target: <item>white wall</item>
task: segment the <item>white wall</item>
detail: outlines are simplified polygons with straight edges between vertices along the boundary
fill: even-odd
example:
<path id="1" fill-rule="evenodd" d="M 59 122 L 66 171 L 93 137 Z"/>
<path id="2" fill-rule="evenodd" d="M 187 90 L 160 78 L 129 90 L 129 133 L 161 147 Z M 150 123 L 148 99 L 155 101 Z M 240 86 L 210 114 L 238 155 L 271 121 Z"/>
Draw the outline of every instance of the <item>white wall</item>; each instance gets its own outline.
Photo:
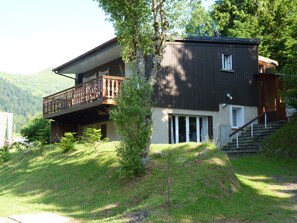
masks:
<path id="1" fill-rule="evenodd" d="M 12 113 L 0 112 L 0 148 L 4 146 L 6 144 L 4 143 L 12 144 L 13 142 L 13 115 Z"/>
<path id="2" fill-rule="evenodd" d="M 223 104 L 219 104 L 219 112 L 195 110 L 179 109 L 164 108 L 156 107 L 153 110 L 153 126 L 152 143 L 169 143 L 169 129 L 168 131 L 169 125 L 168 120 L 169 114 L 182 115 L 205 116 L 213 116 L 213 137 L 216 142 L 217 140 L 219 147 L 222 142 L 226 140 L 225 138 L 231 133 L 230 105 L 223 106 Z M 257 116 L 257 107 L 244 106 L 244 123 L 246 123 Z"/>

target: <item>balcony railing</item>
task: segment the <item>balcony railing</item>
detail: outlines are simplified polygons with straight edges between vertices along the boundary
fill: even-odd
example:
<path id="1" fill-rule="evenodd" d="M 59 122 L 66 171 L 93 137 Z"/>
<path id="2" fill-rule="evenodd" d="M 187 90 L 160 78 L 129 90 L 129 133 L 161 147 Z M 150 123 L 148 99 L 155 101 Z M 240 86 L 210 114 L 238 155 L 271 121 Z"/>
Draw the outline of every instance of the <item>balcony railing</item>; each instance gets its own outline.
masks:
<path id="1" fill-rule="evenodd" d="M 118 94 L 120 87 L 125 79 L 124 77 L 108 76 L 102 76 L 97 78 L 57 93 L 51 95 L 43 98 L 43 114 L 46 115 L 52 114 L 61 111 L 74 107 L 89 103 L 95 101 L 102 100 L 102 103 L 107 100 L 116 98 Z"/>

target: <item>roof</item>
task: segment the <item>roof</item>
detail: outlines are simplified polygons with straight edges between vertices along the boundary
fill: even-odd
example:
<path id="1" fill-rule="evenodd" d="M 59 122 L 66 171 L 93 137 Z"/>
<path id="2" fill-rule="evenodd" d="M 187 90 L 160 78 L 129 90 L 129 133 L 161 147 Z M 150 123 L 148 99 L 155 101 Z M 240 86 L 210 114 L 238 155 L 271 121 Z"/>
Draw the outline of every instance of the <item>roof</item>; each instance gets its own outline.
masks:
<path id="1" fill-rule="evenodd" d="M 77 74 L 85 72 L 98 66 L 106 63 L 115 59 L 119 58 L 121 54 L 121 48 L 117 41 L 117 38 L 114 38 L 110 40 L 79 56 L 53 69 L 52 71 L 59 74 Z"/>
<path id="2" fill-rule="evenodd" d="M 259 63 L 260 62 L 273 66 L 272 67 L 278 66 L 278 61 L 267 58 L 262 56 L 258 56 Z"/>
<path id="3" fill-rule="evenodd" d="M 180 38 L 179 40 L 178 38 L 174 41 L 177 42 L 199 42 L 216 43 L 222 43 L 239 44 L 258 45 L 260 44 L 260 39 L 248 38 L 239 38 L 221 37 L 203 37 L 191 36 L 193 37 L 188 37 L 184 39 Z"/>
<path id="4" fill-rule="evenodd" d="M 82 73 L 104 64 L 108 62 L 116 59 L 121 56 L 121 47 L 118 43 L 117 38 L 114 38 L 110 40 L 83 54 L 57 67 L 53 69 L 53 72 L 60 74 L 77 74 Z M 261 41 L 258 39 L 249 39 L 237 38 L 215 37 L 190 37 L 185 39 L 179 38 L 181 39 L 176 39 L 172 42 L 190 42 L 213 43 L 246 44 L 251 45 L 258 45 Z"/>

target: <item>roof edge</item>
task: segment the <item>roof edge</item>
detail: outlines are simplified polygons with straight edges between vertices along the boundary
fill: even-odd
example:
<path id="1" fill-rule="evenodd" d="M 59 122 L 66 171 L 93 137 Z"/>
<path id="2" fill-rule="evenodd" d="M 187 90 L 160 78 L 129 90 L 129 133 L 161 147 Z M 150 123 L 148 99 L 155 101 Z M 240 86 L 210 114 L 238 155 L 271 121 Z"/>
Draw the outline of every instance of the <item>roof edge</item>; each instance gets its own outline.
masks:
<path id="1" fill-rule="evenodd" d="M 111 39 L 96 47 L 82 54 L 77 57 L 76 57 L 69 61 L 57 67 L 52 70 L 54 73 L 59 74 L 59 73 L 61 70 L 66 68 L 72 64 L 80 60 L 85 58 L 94 53 L 98 52 L 115 44 L 118 44 L 117 37 L 115 37 Z"/>
<path id="2" fill-rule="evenodd" d="M 222 37 L 206 37 L 194 36 L 190 36 L 192 37 L 182 38 L 177 38 L 173 41 L 176 42 L 200 42 L 219 43 L 226 43 L 243 44 L 247 44 L 258 45 L 262 42 L 261 41 L 260 39 L 252 38 L 240 38 Z"/>

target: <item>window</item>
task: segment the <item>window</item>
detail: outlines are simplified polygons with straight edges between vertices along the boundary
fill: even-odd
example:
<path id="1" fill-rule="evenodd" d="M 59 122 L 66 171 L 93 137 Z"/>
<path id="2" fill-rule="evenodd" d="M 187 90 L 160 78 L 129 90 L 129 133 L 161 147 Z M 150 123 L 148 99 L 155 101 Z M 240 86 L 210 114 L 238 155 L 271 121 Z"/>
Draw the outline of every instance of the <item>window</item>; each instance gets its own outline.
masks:
<path id="1" fill-rule="evenodd" d="M 224 54 L 222 54 L 222 70 L 232 71 L 233 70 L 232 67 L 232 55 Z"/>
<path id="2" fill-rule="evenodd" d="M 209 138 L 209 122 L 208 122 L 211 117 L 203 116 L 196 116 L 174 115 L 170 115 L 169 118 L 169 133 L 170 137 L 169 140 L 171 144 L 185 142 L 198 142 L 207 141 Z"/>
<path id="3" fill-rule="evenodd" d="M 234 128 L 238 128 L 244 125 L 244 110 L 242 106 L 231 106 L 230 117 L 231 123 L 231 127 Z"/>

